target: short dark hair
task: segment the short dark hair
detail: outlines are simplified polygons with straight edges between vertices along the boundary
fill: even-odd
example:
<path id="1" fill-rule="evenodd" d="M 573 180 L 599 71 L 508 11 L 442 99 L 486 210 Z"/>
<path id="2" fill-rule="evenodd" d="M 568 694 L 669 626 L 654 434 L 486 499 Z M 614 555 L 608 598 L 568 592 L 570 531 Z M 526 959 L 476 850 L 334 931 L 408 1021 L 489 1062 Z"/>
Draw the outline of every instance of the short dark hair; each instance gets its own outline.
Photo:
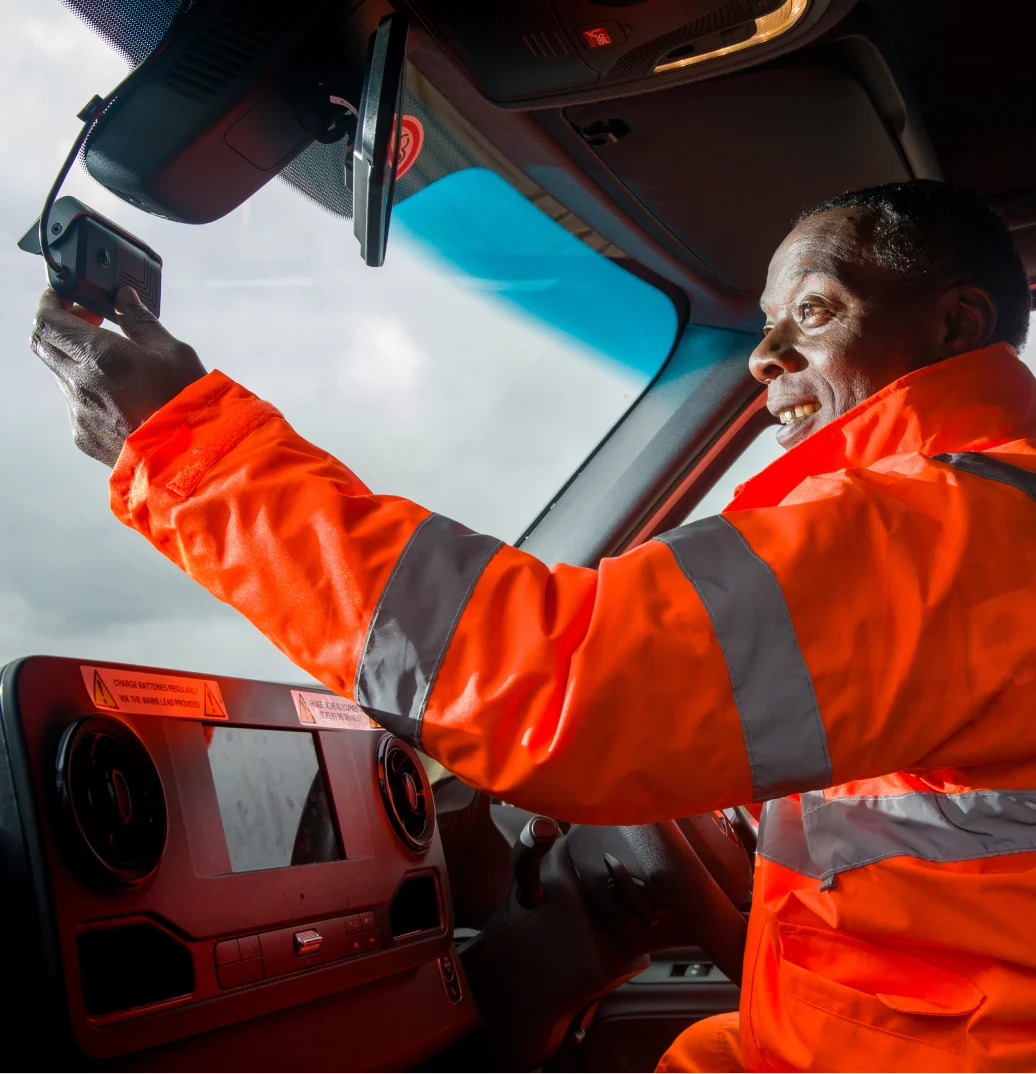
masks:
<path id="1" fill-rule="evenodd" d="M 868 209 L 877 216 L 872 239 L 874 259 L 918 285 L 949 286 L 957 282 L 982 286 L 989 292 L 997 307 L 997 320 L 991 342 L 1005 341 L 1020 349 L 1025 341 L 1029 327 L 1030 299 L 1027 273 L 1006 223 L 982 196 L 950 182 L 922 179 L 849 191 L 801 213 L 799 222 L 822 211 L 845 208 Z"/>

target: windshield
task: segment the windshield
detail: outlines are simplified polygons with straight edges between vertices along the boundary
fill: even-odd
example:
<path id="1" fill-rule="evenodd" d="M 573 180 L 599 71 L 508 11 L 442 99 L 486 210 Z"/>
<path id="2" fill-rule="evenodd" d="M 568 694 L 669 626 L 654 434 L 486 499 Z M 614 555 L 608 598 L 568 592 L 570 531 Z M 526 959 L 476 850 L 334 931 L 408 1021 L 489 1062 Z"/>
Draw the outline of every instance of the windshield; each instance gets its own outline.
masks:
<path id="1" fill-rule="evenodd" d="M 330 214 L 281 180 L 272 182 L 227 218 L 195 229 L 147 216 L 106 193 L 77 166 L 64 188 L 157 248 L 164 260 L 163 323 L 197 350 L 207 368 L 219 368 L 280 408 L 301 434 L 332 452 L 378 492 L 402 495 L 482 531 L 514 541 L 647 385 L 665 361 L 680 325 L 668 296 L 624 269 L 584 227 L 540 209 L 456 136 L 444 152 L 434 136 L 445 120 L 424 110 L 426 145 L 401 183 L 385 267 L 373 271 L 362 264 L 350 222 Z M 0 254 L 7 403 L 0 439 L 7 462 L 0 568 L 0 662 L 34 651 L 293 681 L 305 677 L 242 618 L 200 589 L 110 516 L 105 469 L 73 448 L 63 402 L 50 374 L 28 351 L 27 338 L 44 277 L 42 265 L 14 247 L 32 219 L 78 127 L 74 114 L 94 92 L 107 92 L 126 72 L 122 58 L 55 1 L 9 0 L 0 50 L 7 100 L 21 103 L 4 111 Z M 314 172 L 299 166 L 291 176 L 296 187 L 313 192 Z"/>

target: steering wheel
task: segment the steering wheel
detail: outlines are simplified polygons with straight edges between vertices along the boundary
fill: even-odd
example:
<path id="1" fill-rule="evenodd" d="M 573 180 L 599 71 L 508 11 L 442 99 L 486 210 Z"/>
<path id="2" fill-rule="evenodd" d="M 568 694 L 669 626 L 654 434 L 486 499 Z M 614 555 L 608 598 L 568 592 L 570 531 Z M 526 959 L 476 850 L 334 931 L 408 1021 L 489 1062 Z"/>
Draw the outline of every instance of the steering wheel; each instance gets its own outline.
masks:
<path id="1" fill-rule="evenodd" d="M 705 814 L 697 817 L 639 826 L 604 827 L 574 826 L 566 836 L 567 850 L 593 910 L 606 928 L 623 930 L 632 946 L 646 952 L 693 944 L 699 947 L 730 980 L 740 985 L 748 923 L 735 904 L 746 896 L 751 882 L 751 862 L 735 831 L 723 814 Z"/>
<path id="2" fill-rule="evenodd" d="M 512 846 L 535 815 L 513 807 L 491 806 L 488 797 L 454 784 L 454 803 L 437 800 L 440 821 L 461 804 L 467 836 L 490 829 L 497 838 L 496 849 L 485 837 L 464 840 L 477 849 L 458 871 L 472 877 L 478 890 L 493 889 L 497 906 L 476 936 L 460 946 L 460 956 L 484 1018 L 485 1069 L 534 1069 L 580 1032 L 601 996 L 648 967 L 652 951 L 697 945 L 731 981 L 740 984 L 747 926 L 739 907 L 751 887 L 751 854 L 722 813 L 644 825 L 612 827 L 572 825 L 541 859 L 542 900 L 535 906 L 522 906 L 511 872 Z M 490 867 L 493 858 L 507 869 L 492 879 Z"/>

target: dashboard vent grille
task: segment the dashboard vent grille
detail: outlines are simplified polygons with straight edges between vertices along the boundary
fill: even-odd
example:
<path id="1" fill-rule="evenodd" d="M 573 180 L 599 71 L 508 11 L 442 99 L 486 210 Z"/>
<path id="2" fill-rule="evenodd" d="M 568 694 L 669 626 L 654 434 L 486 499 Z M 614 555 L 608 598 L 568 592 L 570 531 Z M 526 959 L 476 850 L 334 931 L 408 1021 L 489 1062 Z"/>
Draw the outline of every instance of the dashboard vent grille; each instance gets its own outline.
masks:
<path id="1" fill-rule="evenodd" d="M 414 750 L 401 740 L 386 734 L 379 747 L 378 770 L 380 788 L 389 818 L 402 841 L 413 850 L 423 851 L 430 845 L 434 830 L 434 809 L 431 790 L 423 765 Z"/>

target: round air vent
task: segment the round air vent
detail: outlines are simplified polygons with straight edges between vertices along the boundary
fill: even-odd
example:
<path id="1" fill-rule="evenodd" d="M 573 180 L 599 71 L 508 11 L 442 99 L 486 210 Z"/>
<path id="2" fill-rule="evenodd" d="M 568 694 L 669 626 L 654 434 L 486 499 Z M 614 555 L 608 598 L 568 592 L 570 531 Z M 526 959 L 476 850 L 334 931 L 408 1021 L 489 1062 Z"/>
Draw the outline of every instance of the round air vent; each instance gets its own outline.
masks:
<path id="1" fill-rule="evenodd" d="M 80 859 L 86 861 L 103 881 L 129 886 L 141 883 L 153 874 L 163 854 L 167 832 L 167 816 L 164 792 L 156 766 L 140 739 L 123 722 L 107 717 L 84 717 L 69 727 L 60 741 L 57 759 L 57 792 L 70 826 L 71 838 Z"/>
<path id="2" fill-rule="evenodd" d="M 423 766 L 414 750 L 402 740 L 387 734 L 380 742 L 378 760 L 378 773 L 381 792 L 391 822 L 404 843 L 414 850 L 423 851 L 430 845 L 434 830 L 434 809 L 431 789 Z"/>

